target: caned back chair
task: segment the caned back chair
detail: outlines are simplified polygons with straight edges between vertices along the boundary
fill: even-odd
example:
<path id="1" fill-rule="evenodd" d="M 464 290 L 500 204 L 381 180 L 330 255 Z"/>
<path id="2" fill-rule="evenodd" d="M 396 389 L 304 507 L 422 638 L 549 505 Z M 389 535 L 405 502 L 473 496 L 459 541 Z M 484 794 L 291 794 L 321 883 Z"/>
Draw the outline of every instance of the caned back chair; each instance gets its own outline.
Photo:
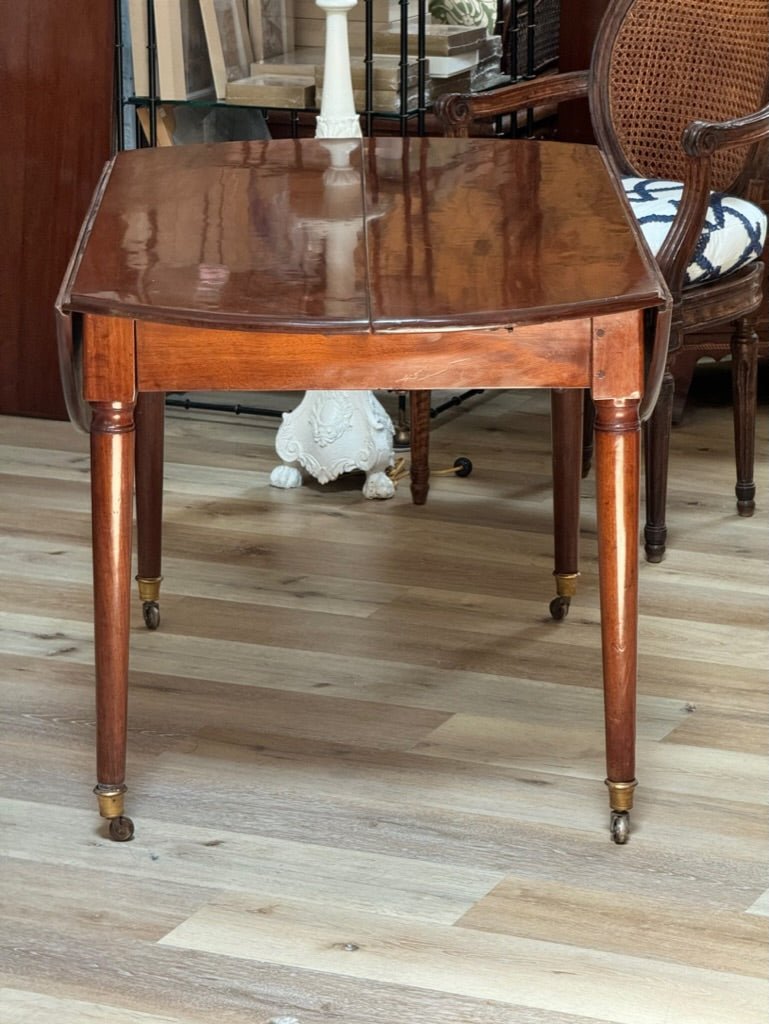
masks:
<path id="1" fill-rule="evenodd" d="M 646 513 L 645 544 L 648 560 L 661 561 L 667 543 L 666 496 L 676 357 L 686 349 L 688 336 L 714 325 L 734 324 L 731 343 L 738 514 L 750 516 L 755 506 L 754 461 L 757 351 L 756 313 L 760 304 L 764 269 L 760 259 L 768 225 L 758 204 L 767 193 L 766 152 L 769 147 L 769 3 L 765 0 L 613 0 L 598 33 L 589 69 L 517 83 L 485 94 L 442 96 L 435 107 L 448 135 L 467 136 L 481 124 L 528 107 L 588 97 L 596 141 L 623 184 L 625 194 L 675 298 L 667 361 L 658 397 L 645 424 Z"/>

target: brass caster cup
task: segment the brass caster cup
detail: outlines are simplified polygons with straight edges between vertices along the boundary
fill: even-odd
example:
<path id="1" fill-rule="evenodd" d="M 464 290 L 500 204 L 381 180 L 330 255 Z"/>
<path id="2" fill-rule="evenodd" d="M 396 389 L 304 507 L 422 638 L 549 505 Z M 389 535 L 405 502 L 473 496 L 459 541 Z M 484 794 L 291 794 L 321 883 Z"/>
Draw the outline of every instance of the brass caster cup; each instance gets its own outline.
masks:
<path id="1" fill-rule="evenodd" d="M 559 597 L 570 598 L 574 597 L 577 592 L 577 584 L 580 574 L 579 572 L 573 573 L 564 573 L 552 572 L 556 582 L 556 592 Z"/>
<path id="2" fill-rule="evenodd" d="M 132 820 L 124 815 L 124 795 L 126 791 L 126 785 L 112 787 L 96 785 L 94 792 L 97 797 L 100 815 L 109 821 L 109 837 L 115 841 L 122 842 L 128 841 L 134 837 L 134 826 Z"/>
<path id="3" fill-rule="evenodd" d="M 633 806 L 633 794 L 637 784 L 637 780 L 633 780 L 629 782 L 616 782 L 606 779 L 605 783 L 609 789 L 610 801 L 611 810 L 617 812 L 628 812 Z"/>

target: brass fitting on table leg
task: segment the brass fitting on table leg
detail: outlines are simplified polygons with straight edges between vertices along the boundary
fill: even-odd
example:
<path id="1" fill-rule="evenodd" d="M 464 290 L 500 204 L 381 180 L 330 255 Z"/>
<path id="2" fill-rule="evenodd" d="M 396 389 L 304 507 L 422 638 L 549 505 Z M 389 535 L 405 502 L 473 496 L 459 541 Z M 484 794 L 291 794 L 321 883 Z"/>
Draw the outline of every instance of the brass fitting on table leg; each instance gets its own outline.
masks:
<path id="1" fill-rule="evenodd" d="M 552 618 L 559 621 L 567 616 L 571 600 L 576 594 L 579 573 L 560 573 L 554 570 L 553 575 L 556 582 L 557 595 L 550 603 L 549 608 Z"/>
<path id="2" fill-rule="evenodd" d="M 109 821 L 109 837 L 115 841 L 122 842 L 132 840 L 134 833 L 134 826 L 132 820 L 124 814 L 124 795 L 127 789 L 126 785 L 114 786 L 99 784 L 93 789 L 98 801 L 100 815 Z"/>
<path id="3" fill-rule="evenodd" d="M 566 597 L 570 598 L 575 596 L 577 591 L 577 581 L 580 575 L 580 572 L 572 573 L 563 573 L 553 572 L 556 583 L 556 589 L 558 597 Z"/>
<path id="4" fill-rule="evenodd" d="M 138 585 L 139 597 L 142 602 L 157 602 L 159 598 L 160 587 L 163 577 L 161 576 L 150 578 L 142 577 L 138 575 L 135 578 Z"/>
<path id="5" fill-rule="evenodd" d="M 606 779 L 605 783 L 609 789 L 610 797 L 610 806 L 612 811 L 621 812 L 627 812 L 633 807 L 633 793 L 638 783 L 635 779 L 629 782 L 616 782 Z"/>
<path id="6" fill-rule="evenodd" d="M 116 818 L 122 816 L 124 812 L 124 795 L 127 789 L 126 785 L 116 786 L 101 785 L 97 784 L 93 792 L 97 797 L 100 815 L 105 818 L 110 819 Z"/>

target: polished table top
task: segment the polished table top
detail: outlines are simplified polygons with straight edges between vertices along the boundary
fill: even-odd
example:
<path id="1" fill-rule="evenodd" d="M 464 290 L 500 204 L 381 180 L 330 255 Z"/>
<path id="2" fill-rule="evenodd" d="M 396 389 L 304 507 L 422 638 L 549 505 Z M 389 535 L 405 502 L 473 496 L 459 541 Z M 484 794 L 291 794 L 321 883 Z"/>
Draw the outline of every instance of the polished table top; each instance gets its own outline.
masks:
<path id="1" fill-rule="evenodd" d="M 126 316 L 154 322 L 229 326 L 258 330 L 373 332 L 454 327 L 481 327 L 589 316 L 661 305 L 667 296 L 654 264 L 641 243 L 620 189 L 593 147 L 525 140 L 380 138 L 365 140 L 286 140 L 148 149 L 119 153 L 107 167 L 60 303 L 64 311 Z"/>

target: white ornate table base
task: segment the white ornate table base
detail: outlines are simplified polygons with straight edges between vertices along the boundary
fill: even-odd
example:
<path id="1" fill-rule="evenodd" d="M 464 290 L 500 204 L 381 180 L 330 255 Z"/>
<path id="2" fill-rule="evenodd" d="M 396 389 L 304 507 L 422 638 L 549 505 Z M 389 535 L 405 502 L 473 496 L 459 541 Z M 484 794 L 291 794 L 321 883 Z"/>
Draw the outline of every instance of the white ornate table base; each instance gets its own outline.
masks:
<path id="1" fill-rule="evenodd" d="M 301 486 L 302 480 L 299 466 L 324 485 L 346 472 L 361 470 L 367 474 L 362 494 L 368 498 L 390 498 L 394 492 L 394 485 L 384 470 L 393 464 L 393 424 L 385 409 L 371 391 L 323 391 L 306 392 L 299 406 L 291 412 L 285 414 L 276 439 L 276 451 L 284 463 L 273 470 L 270 479 L 272 485 L 285 488 Z"/>
<path id="2" fill-rule="evenodd" d="M 346 472 L 361 470 L 367 474 L 362 494 L 368 498 L 390 498 L 394 493 L 394 484 L 384 471 L 394 463 L 393 439 L 394 429 L 387 411 L 370 391 L 314 391 L 306 393 L 298 407 L 284 416 L 276 438 L 276 452 L 284 462 L 271 472 L 270 484 L 284 488 L 299 487 L 302 482 L 301 468 L 324 485 Z M 354 105 L 349 56 L 347 14 L 358 0 L 316 0 L 316 5 L 326 12 L 325 70 L 323 98 L 315 137 L 327 139 L 359 138 L 362 134 Z M 337 283 L 330 293 L 342 296 L 352 275 L 352 241 L 341 209 L 338 216 L 315 228 L 315 233 L 325 241 L 328 270 Z M 331 151 L 332 167 L 326 183 L 330 190 L 338 190 L 337 205 L 343 198 L 343 190 L 358 173 L 350 170 L 344 148 Z"/>

